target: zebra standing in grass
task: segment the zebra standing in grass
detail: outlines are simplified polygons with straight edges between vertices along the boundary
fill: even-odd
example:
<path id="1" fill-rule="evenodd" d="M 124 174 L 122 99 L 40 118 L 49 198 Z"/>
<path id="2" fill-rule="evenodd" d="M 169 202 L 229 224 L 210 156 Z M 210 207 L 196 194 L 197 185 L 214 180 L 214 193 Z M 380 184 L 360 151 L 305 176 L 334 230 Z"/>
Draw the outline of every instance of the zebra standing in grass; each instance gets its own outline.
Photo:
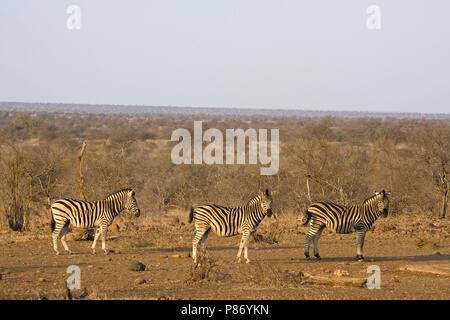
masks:
<path id="1" fill-rule="evenodd" d="M 53 239 L 53 246 L 56 254 L 59 254 L 57 243 L 58 236 L 60 238 L 65 250 L 72 254 L 66 243 L 66 235 L 68 231 L 69 224 L 77 228 L 82 228 L 86 229 L 96 227 L 96 232 L 92 246 L 93 254 L 95 254 L 95 248 L 100 232 L 102 236 L 102 249 L 108 254 L 105 243 L 106 239 L 107 227 L 112 224 L 115 217 L 124 210 L 130 211 L 135 217 L 139 217 L 140 213 L 135 197 L 135 192 L 131 189 L 124 189 L 110 195 L 103 200 L 90 202 L 72 199 L 63 199 L 55 201 L 51 206 L 51 223 Z"/>
<path id="2" fill-rule="evenodd" d="M 229 208 L 217 205 L 205 205 L 190 209 L 189 222 L 195 221 L 196 234 L 193 239 L 193 247 L 192 256 L 195 264 L 197 261 L 197 247 L 199 243 L 205 249 L 204 244 L 211 230 L 219 236 L 226 237 L 230 237 L 235 235 L 242 234 L 239 250 L 237 256 L 239 264 L 241 260 L 242 249 L 244 249 L 244 257 L 249 264 L 248 251 L 248 247 L 249 237 L 251 233 L 255 232 L 258 226 L 266 215 L 270 217 L 272 214 L 272 197 L 268 189 L 264 193 L 260 192 L 245 205 L 241 207 Z"/>
<path id="3" fill-rule="evenodd" d="M 356 258 L 361 261 L 364 259 L 362 254 L 365 236 L 366 233 L 381 214 L 385 217 L 388 215 L 389 203 L 389 197 L 390 193 L 383 190 L 380 192 L 375 192 L 375 194 L 364 201 L 362 205 L 357 205 L 346 207 L 329 202 L 318 202 L 310 205 L 303 218 L 303 223 L 304 227 L 310 220 L 310 228 L 306 238 L 305 251 L 304 253 L 307 259 L 309 259 L 309 247 L 312 239 L 314 246 L 314 254 L 316 258 L 320 259 L 318 248 L 318 241 L 325 226 L 337 233 L 345 234 L 355 232 L 357 236 L 357 254 Z"/>

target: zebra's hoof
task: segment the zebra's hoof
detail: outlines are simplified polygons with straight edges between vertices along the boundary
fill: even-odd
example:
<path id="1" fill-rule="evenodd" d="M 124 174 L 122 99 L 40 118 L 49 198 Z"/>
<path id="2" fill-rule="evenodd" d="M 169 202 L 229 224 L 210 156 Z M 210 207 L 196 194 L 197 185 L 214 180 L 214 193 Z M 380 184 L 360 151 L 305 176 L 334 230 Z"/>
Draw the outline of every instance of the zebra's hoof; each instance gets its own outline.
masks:
<path id="1" fill-rule="evenodd" d="M 310 260 L 310 256 L 305 254 L 305 258 L 306 260 Z"/>
<path id="2" fill-rule="evenodd" d="M 94 255 L 96 255 L 96 252 L 94 248 L 92 251 L 93 256 Z"/>
<path id="3" fill-rule="evenodd" d="M 72 251 L 70 250 L 68 250 L 68 254 L 71 255 L 72 255 Z"/>
<path id="4" fill-rule="evenodd" d="M 321 260 L 321 258 L 319 254 L 315 255 L 315 256 L 317 260 Z"/>
<path id="5" fill-rule="evenodd" d="M 237 263 L 241 263 L 241 258 L 238 258 L 237 261 Z"/>
<path id="6" fill-rule="evenodd" d="M 108 255 L 109 254 L 109 250 L 104 249 L 106 250 L 104 250 L 105 255 Z"/>
<path id="7" fill-rule="evenodd" d="M 58 251 L 54 253 L 57 255 L 60 255 L 60 252 Z"/>
<path id="8" fill-rule="evenodd" d="M 361 262 L 364 261 L 364 257 L 361 255 L 357 255 L 356 257 L 356 261 L 357 260 Z"/>
<path id="9" fill-rule="evenodd" d="M 247 259 L 246 264 L 250 264 L 250 260 L 248 260 Z"/>

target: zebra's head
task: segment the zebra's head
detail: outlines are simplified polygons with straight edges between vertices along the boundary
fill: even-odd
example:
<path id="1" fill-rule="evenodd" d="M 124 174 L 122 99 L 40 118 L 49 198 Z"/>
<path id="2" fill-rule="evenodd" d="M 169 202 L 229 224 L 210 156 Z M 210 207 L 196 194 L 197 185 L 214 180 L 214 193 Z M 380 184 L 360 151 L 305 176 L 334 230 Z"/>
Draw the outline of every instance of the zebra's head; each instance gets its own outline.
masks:
<path id="1" fill-rule="evenodd" d="M 377 203 L 379 212 L 382 212 L 384 218 L 388 216 L 389 204 L 389 200 L 390 192 L 386 192 L 384 189 L 380 192 L 375 192 L 375 196 L 377 200 Z"/>
<path id="2" fill-rule="evenodd" d="M 273 212 L 272 211 L 272 197 L 268 188 L 267 190 L 266 188 L 265 192 L 261 192 L 260 190 L 259 195 L 261 200 L 260 202 L 263 213 L 269 217 L 271 217 Z"/>
<path id="3" fill-rule="evenodd" d="M 128 190 L 126 202 L 125 207 L 128 211 L 136 217 L 139 217 L 140 215 L 140 210 L 138 206 L 137 202 L 135 198 L 135 194 L 134 190 Z"/>

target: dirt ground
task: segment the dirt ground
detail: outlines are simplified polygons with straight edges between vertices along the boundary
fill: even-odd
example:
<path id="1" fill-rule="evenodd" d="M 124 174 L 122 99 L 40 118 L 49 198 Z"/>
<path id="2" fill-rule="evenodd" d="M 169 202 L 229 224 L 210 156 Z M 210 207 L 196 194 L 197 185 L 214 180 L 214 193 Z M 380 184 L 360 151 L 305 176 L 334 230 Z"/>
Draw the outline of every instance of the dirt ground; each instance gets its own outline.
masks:
<path id="1" fill-rule="evenodd" d="M 356 248 L 355 235 L 341 235 L 324 232 L 319 244 L 321 260 L 305 260 L 303 254 L 304 237 L 307 229 L 299 226 L 292 218 L 266 219 L 258 230 L 256 238 L 251 241 L 249 250 L 250 264 L 237 264 L 235 257 L 240 237 L 220 238 L 212 234 L 208 237 L 208 261 L 195 269 L 190 255 L 193 226 L 169 217 L 167 221 L 157 221 L 151 226 L 139 226 L 109 233 L 107 244 L 112 253 L 105 255 L 98 244 L 96 256 L 91 254 L 91 241 L 67 241 L 74 254 L 68 255 L 59 243 L 62 255 L 56 256 L 53 251 L 48 226 L 43 226 L 41 230 L 20 233 L 5 231 L 0 234 L 0 299 L 38 299 L 38 292 L 42 292 L 50 299 L 64 299 L 65 281 L 70 276 L 66 272 L 68 265 L 78 265 L 81 270 L 81 288 L 87 291 L 87 299 L 450 299 L 450 277 L 446 276 L 399 270 L 401 266 L 424 264 L 433 265 L 450 264 L 450 227 L 449 219 L 442 220 L 417 217 L 401 218 L 391 217 L 377 221 L 375 229 L 367 234 L 364 250 L 365 262 L 355 262 Z M 301 272 L 321 276 L 330 276 L 337 272 L 349 277 L 367 278 L 371 275 L 366 272 L 369 265 L 378 265 L 381 271 L 381 288 L 371 290 L 365 287 L 357 287 L 322 285 L 304 282 L 300 276 Z M 145 271 L 130 271 L 130 265 L 135 260 L 147 265 Z M 137 277 L 146 281 L 142 284 L 134 284 Z"/>

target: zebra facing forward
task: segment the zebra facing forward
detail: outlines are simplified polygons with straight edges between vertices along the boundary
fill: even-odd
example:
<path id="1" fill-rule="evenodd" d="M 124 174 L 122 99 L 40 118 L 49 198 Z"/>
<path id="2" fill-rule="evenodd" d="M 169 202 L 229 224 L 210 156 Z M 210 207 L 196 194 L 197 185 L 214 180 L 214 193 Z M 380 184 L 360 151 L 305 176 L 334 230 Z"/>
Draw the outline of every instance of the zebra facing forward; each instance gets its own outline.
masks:
<path id="1" fill-rule="evenodd" d="M 135 217 L 139 217 L 140 213 L 135 196 L 135 192 L 131 189 L 124 189 L 110 195 L 103 200 L 90 202 L 72 199 L 63 199 L 55 201 L 51 206 L 51 223 L 54 249 L 57 255 L 59 254 L 57 243 L 58 236 L 60 238 L 65 250 L 72 254 L 66 242 L 66 235 L 68 231 L 69 224 L 77 228 L 96 228 L 95 236 L 92 246 L 93 254 L 95 254 L 95 249 L 96 243 L 100 234 L 102 235 L 102 248 L 107 255 L 106 242 L 107 227 L 112 224 L 115 217 L 124 210 L 131 212 Z"/>
<path id="2" fill-rule="evenodd" d="M 316 258 L 320 259 L 318 248 L 318 241 L 322 232 L 325 227 L 337 233 L 344 234 L 356 232 L 357 238 L 357 254 L 356 258 L 360 261 L 364 259 L 362 254 L 365 236 L 366 232 L 371 228 L 373 224 L 380 215 L 387 216 L 389 207 L 389 198 L 390 192 L 383 191 L 377 192 L 372 196 L 366 199 L 361 205 L 357 205 L 346 207 L 329 202 L 318 202 L 310 205 L 303 218 L 304 226 L 310 221 L 310 229 L 306 236 L 305 252 L 304 253 L 306 258 L 309 259 L 309 246 L 312 239 L 314 247 L 314 254 Z"/>
<path id="3" fill-rule="evenodd" d="M 189 222 L 195 221 L 196 234 L 193 239 L 193 247 L 192 256 L 195 264 L 197 261 L 197 247 L 199 243 L 205 251 L 204 244 L 211 230 L 219 236 L 226 237 L 230 237 L 235 235 L 242 234 L 242 238 L 240 244 L 237 256 L 239 264 L 241 261 L 242 250 L 244 249 L 244 257 L 249 264 L 248 251 L 248 247 L 249 237 L 251 233 L 255 232 L 258 226 L 266 215 L 270 217 L 272 214 L 272 197 L 268 189 L 264 192 L 260 192 L 245 205 L 241 207 L 229 208 L 217 205 L 205 205 L 190 209 Z"/>

